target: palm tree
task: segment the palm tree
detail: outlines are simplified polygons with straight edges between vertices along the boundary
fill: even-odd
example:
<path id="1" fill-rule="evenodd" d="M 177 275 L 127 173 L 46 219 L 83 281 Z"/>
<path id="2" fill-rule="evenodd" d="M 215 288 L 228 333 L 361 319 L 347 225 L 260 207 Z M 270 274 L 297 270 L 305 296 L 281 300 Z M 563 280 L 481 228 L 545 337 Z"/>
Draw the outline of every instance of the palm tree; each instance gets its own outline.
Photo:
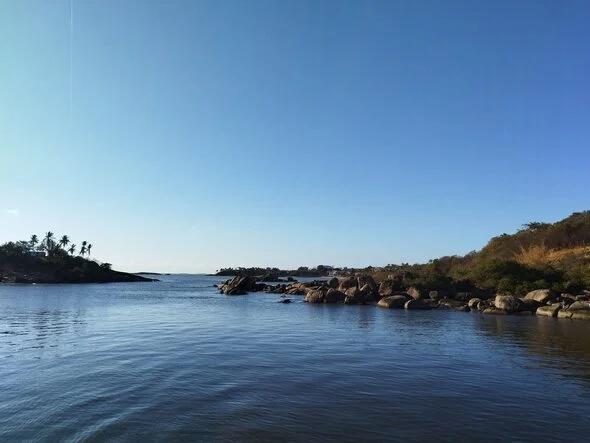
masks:
<path id="1" fill-rule="evenodd" d="M 69 247 L 68 251 L 72 256 L 75 254 L 76 246 L 75 244 L 71 244 L 70 249 Z"/>
<path id="2" fill-rule="evenodd" d="M 50 231 L 48 231 L 45 235 L 44 240 L 44 244 L 43 246 L 49 255 L 52 251 L 54 247 L 54 233 Z"/>
<path id="3" fill-rule="evenodd" d="M 92 248 L 92 244 L 89 243 L 87 246 L 87 250 L 86 251 L 88 256 L 90 256 L 91 248 Z"/>
<path id="4" fill-rule="evenodd" d="M 83 241 L 80 250 L 79 255 L 84 256 L 86 253 L 87 246 L 87 241 Z"/>
<path id="5" fill-rule="evenodd" d="M 70 240 L 68 236 L 67 235 L 63 235 L 60 240 L 59 243 L 61 247 L 65 249 L 65 248 L 70 242 Z"/>
<path id="6" fill-rule="evenodd" d="M 39 241 L 37 235 L 32 235 L 29 242 L 32 250 L 34 250 Z"/>

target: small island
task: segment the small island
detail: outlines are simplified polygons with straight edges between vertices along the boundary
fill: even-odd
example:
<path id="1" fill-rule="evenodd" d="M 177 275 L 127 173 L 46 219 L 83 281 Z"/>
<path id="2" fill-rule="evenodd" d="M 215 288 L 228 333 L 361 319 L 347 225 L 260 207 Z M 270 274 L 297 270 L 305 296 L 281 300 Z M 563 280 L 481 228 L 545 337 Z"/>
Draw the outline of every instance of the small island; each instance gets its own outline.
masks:
<path id="1" fill-rule="evenodd" d="M 133 274 L 113 270 L 111 264 L 90 259 L 93 244 L 83 240 L 79 249 L 73 244 L 68 236 L 64 235 L 58 240 L 53 232 L 48 231 L 41 241 L 37 235 L 32 235 L 28 241 L 8 242 L 0 245 L 0 283 L 98 283 L 121 282 L 148 282 L 157 280 Z"/>

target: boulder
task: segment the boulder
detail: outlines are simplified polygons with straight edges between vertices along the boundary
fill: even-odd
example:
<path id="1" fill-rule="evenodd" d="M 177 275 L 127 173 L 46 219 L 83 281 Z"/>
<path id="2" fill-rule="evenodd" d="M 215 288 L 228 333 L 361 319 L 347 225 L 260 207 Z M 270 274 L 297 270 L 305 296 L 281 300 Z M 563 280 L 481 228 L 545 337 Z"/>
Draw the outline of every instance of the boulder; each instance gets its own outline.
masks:
<path id="1" fill-rule="evenodd" d="M 524 300 L 532 300 L 544 304 L 551 300 L 555 298 L 555 293 L 548 289 L 540 289 L 529 292 L 525 295 Z"/>
<path id="2" fill-rule="evenodd" d="M 223 293 L 227 295 L 241 295 L 247 293 L 245 292 L 256 290 L 257 286 L 255 278 L 250 276 L 242 276 L 238 275 L 232 279 L 225 282 L 224 284 L 220 285 L 219 290 Z"/>
<path id="3" fill-rule="evenodd" d="M 540 316 L 553 317 L 557 317 L 558 313 L 562 306 L 558 303 L 553 303 L 555 304 L 541 306 L 537 308 L 536 313 L 536 315 Z"/>
<path id="4" fill-rule="evenodd" d="M 572 303 L 567 307 L 568 312 L 569 311 L 590 311 L 590 303 L 585 301 L 576 301 Z"/>
<path id="5" fill-rule="evenodd" d="M 282 303 L 287 304 L 292 303 L 292 300 L 287 298 L 285 299 L 279 300 L 278 303 Z"/>
<path id="6" fill-rule="evenodd" d="M 335 277 L 334 277 L 328 281 L 328 286 L 331 288 L 337 289 L 339 285 L 339 280 Z"/>
<path id="7" fill-rule="evenodd" d="M 518 312 L 523 302 L 518 298 L 514 296 L 510 295 L 496 295 L 494 302 L 495 308 L 511 313 Z"/>
<path id="8" fill-rule="evenodd" d="M 344 301 L 346 296 L 345 294 L 338 290 L 333 288 L 329 288 L 324 297 L 324 303 L 339 303 Z"/>
<path id="9" fill-rule="evenodd" d="M 416 299 L 412 298 L 414 299 L 409 300 L 405 303 L 404 308 L 408 310 L 420 309 L 421 310 L 432 309 L 433 305 L 429 301 L 422 299 Z"/>
<path id="10" fill-rule="evenodd" d="M 410 297 L 416 300 L 424 298 L 424 296 L 423 294 L 418 288 L 414 287 L 410 287 L 406 291 Z"/>
<path id="11" fill-rule="evenodd" d="M 345 292 L 345 296 L 344 303 L 347 304 L 362 304 L 363 302 L 363 298 L 361 293 L 357 287 L 356 286 L 354 287 L 348 288 Z"/>
<path id="12" fill-rule="evenodd" d="M 380 284 L 378 290 L 379 296 L 382 297 L 386 297 L 393 296 L 395 291 L 394 292 L 393 286 L 391 281 L 385 281 L 381 283 Z"/>
<path id="13" fill-rule="evenodd" d="M 324 301 L 324 297 L 325 295 L 323 291 L 319 290 L 312 290 L 307 292 L 304 298 L 304 301 L 310 303 L 323 303 Z"/>
<path id="14" fill-rule="evenodd" d="M 352 277 L 347 277 L 345 278 L 340 280 L 339 283 L 339 289 L 344 292 L 348 289 L 353 287 L 357 287 L 357 282 L 356 278 Z"/>
<path id="15" fill-rule="evenodd" d="M 481 302 L 481 299 L 477 298 L 471 298 L 468 302 L 468 307 L 472 309 L 477 309 L 478 304 Z"/>
<path id="16" fill-rule="evenodd" d="M 572 318 L 572 316 L 574 312 L 566 309 L 560 309 L 557 313 L 557 318 Z"/>
<path id="17" fill-rule="evenodd" d="M 402 295 L 393 295 L 395 296 L 384 297 L 378 302 L 378 306 L 390 309 L 403 309 L 405 304 L 408 300 L 408 298 Z"/>
<path id="18" fill-rule="evenodd" d="M 493 307 L 493 301 L 491 300 L 481 300 L 477 305 L 477 310 L 481 312 L 488 308 Z"/>
<path id="19" fill-rule="evenodd" d="M 364 302 L 366 302 L 375 301 L 376 295 L 377 294 L 369 284 L 366 284 L 359 289 L 359 290 L 362 296 Z"/>
<path id="20" fill-rule="evenodd" d="M 378 291 L 378 287 L 376 283 L 373 278 L 369 275 L 364 274 L 357 277 L 357 287 L 362 288 L 366 285 L 368 285 L 371 291 L 371 293 L 375 293 L 375 295 Z"/>

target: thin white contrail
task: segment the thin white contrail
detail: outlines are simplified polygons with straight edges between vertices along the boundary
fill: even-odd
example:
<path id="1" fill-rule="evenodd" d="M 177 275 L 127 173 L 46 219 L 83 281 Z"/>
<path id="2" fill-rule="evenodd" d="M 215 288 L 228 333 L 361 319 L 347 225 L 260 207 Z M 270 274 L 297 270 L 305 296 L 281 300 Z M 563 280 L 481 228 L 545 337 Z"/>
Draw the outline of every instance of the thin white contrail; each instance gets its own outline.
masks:
<path id="1" fill-rule="evenodd" d="M 69 98 L 70 124 L 72 123 L 73 115 L 73 49 L 74 27 L 74 0 L 70 0 L 70 14 L 69 45 Z"/>

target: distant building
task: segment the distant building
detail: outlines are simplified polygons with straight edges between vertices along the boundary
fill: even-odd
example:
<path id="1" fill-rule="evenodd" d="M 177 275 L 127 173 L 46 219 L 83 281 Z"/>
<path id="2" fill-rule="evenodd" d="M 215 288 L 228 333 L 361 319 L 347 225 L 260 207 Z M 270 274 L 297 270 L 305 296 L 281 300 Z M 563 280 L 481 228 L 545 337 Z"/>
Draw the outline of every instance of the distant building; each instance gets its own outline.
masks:
<path id="1" fill-rule="evenodd" d="M 44 251 L 29 251 L 29 255 L 33 257 L 44 257 L 46 256 L 46 252 Z"/>

